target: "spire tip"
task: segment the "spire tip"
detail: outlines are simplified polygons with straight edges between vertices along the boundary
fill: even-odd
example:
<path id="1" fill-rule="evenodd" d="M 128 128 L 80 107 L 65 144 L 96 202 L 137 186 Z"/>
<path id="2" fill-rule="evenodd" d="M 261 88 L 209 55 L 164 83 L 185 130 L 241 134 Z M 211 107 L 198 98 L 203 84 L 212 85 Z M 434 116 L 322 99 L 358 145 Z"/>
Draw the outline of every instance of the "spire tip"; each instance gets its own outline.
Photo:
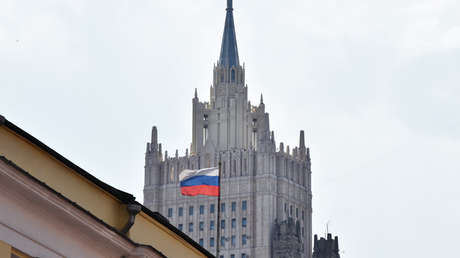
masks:
<path id="1" fill-rule="evenodd" d="M 227 0 L 227 10 L 233 10 L 233 7 L 232 2 L 234 1 L 230 0 Z"/>

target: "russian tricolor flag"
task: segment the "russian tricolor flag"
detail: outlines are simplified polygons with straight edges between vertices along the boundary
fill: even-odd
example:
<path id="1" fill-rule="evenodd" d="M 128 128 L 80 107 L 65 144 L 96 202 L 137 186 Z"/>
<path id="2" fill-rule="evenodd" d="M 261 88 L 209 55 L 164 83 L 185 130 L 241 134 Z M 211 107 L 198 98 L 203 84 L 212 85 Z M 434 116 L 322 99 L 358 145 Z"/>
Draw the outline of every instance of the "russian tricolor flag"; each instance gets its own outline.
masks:
<path id="1" fill-rule="evenodd" d="M 218 167 L 213 168 L 206 168 L 198 170 L 190 170 L 186 169 L 179 174 L 180 186 L 182 195 L 191 196 L 201 195 L 214 196 L 219 196 L 219 176 Z"/>

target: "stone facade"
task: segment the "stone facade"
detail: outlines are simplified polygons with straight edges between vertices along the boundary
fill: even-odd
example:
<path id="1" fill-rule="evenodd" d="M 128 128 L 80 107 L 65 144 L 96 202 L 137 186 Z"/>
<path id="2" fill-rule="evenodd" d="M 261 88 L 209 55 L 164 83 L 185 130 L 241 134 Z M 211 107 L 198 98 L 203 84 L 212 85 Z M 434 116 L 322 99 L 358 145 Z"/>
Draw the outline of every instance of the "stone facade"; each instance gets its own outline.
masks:
<path id="1" fill-rule="evenodd" d="M 178 175 L 182 170 L 215 167 L 221 162 L 221 201 L 222 205 L 221 222 L 221 256 L 230 258 L 239 257 L 272 257 L 274 244 L 273 232 L 284 227 L 282 221 L 287 225 L 295 224 L 298 230 L 296 244 L 301 252 L 298 257 L 311 258 L 311 166 L 309 149 L 305 145 L 304 131 L 300 131 L 299 146 L 292 149 L 282 143 L 276 145 L 274 132 L 270 130 L 269 115 L 266 111 L 262 96 L 259 105 L 254 106 L 248 100 L 248 88 L 245 82 L 245 69 L 239 62 L 233 18 L 232 0 L 227 3 L 227 12 L 220 58 L 213 71 L 213 83 L 210 89 L 210 98 L 208 102 L 200 102 L 196 89 L 193 100 L 192 141 L 189 154 L 188 148 L 185 156 L 179 156 L 177 149 L 173 157 L 162 151 L 162 145 L 158 143 L 158 132 L 156 126 L 152 130 L 152 137 L 146 148 L 145 169 L 144 205 L 163 214 L 174 224 L 210 251 L 215 252 L 216 245 L 217 201 L 216 197 L 187 197 L 180 194 Z"/>
<path id="2" fill-rule="evenodd" d="M 301 258 L 302 256 L 304 246 L 302 244 L 302 235 L 299 221 L 295 222 L 293 218 L 291 217 L 286 220 L 280 223 L 276 221 L 272 236 L 273 241 L 272 244 L 272 258 Z"/>

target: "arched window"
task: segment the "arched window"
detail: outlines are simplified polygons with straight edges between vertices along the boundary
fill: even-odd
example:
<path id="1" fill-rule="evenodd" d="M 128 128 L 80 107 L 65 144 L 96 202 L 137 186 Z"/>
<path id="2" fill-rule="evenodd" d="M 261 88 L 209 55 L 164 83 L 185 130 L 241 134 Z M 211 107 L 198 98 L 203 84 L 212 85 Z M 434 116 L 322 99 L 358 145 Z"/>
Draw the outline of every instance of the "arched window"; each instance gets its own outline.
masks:
<path id="1" fill-rule="evenodd" d="M 233 68 L 231 71 L 231 82 L 235 82 L 235 71 Z"/>

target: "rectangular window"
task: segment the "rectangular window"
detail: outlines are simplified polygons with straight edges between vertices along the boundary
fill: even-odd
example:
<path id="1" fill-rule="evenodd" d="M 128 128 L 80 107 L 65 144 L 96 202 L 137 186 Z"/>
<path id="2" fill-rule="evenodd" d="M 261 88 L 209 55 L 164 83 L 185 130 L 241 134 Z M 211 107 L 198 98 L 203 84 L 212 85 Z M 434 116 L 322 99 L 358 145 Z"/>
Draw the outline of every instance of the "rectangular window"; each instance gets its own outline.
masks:
<path id="1" fill-rule="evenodd" d="M 183 224 L 178 224 L 178 229 L 182 231 L 183 229 Z"/>
<path id="2" fill-rule="evenodd" d="M 222 220 L 221 221 L 221 229 L 225 229 L 225 224 L 226 224 L 224 219 Z"/>
<path id="3" fill-rule="evenodd" d="M 236 228 L 236 220 L 234 217 L 231 221 L 231 226 L 232 228 Z"/>
<path id="4" fill-rule="evenodd" d="M 235 212 L 236 210 L 236 202 L 232 202 L 231 204 L 231 208 L 232 212 Z"/>
<path id="5" fill-rule="evenodd" d="M 244 247 L 247 243 L 247 236 L 248 235 L 244 234 L 242 236 L 242 244 Z"/>
<path id="6" fill-rule="evenodd" d="M 210 213 L 213 214 L 215 210 L 215 204 L 210 204 Z"/>
<path id="7" fill-rule="evenodd" d="M 284 206 L 284 212 L 287 213 L 287 203 L 285 203 Z"/>
<path id="8" fill-rule="evenodd" d="M 201 221 L 199 223 L 199 230 L 202 231 L 204 230 L 204 223 L 205 222 Z"/>
<path id="9" fill-rule="evenodd" d="M 292 216 L 293 212 L 293 207 L 294 206 L 290 205 L 290 210 L 288 211 L 290 211 L 289 215 Z"/>
<path id="10" fill-rule="evenodd" d="M 242 253 L 241 256 L 243 258 L 247 258 L 246 254 L 244 253 Z"/>
<path id="11" fill-rule="evenodd" d="M 246 227 L 247 225 L 247 220 L 244 216 L 242 219 L 242 227 Z"/>
<path id="12" fill-rule="evenodd" d="M 205 127 L 203 127 L 203 146 L 205 146 L 208 136 L 208 129 L 205 125 Z"/>
<path id="13" fill-rule="evenodd" d="M 194 211 L 194 207 L 193 206 L 189 206 L 189 216 L 192 216 Z"/>
<path id="14" fill-rule="evenodd" d="M 299 211 L 297 207 L 296 209 L 296 218 L 300 217 L 299 216 Z"/>
<path id="15" fill-rule="evenodd" d="M 203 238 L 201 238 L 199 239 L 199 243 L 202 247 L 204 245 L 204 241 Z"/>
<path id="16" fill-rule="evenodd" d="M 188 231 L 191 232 L 193 232 L 193 223 L 189 223 L 189 227 Z"/>
<path id="17" fill-rule="evenodd" d="M 221 247 L 225 247 L 225 237 L 222 236 L 221 239 L 221 244 L 220 242 Z"/>
<path id="18" fill-rule="evenodd" d="M 243 211 L 247 210 L 247 202 L 248 201 L 244 200 L 242 202 L 242 209 Z"/>
<path id="19" fill-rule="evenodd" d="M 200 215 L 203 215 L 204 213 L 204 205 L 200 205 L 199 211 Z"/>
<path id="20" fill-rule="evenodd" d="M 232 254 L 231 253 L 230 258 L 235 258 L 235 256 L 236 255 Z"/>
<path id="21" fill-rule="evenodd" d="M 236 244 L 236 239 L 235 235 L 232 235 L 231 238 L 231 245 L 234 247 Z"/>
<path id="22" fill-rule="evenodd" d="M 224 213 L 225 211 L 225 203 L 222 203 L 221 206 L 221 212 Z"/>
<path id="23" fill-rule="evenodd" d="M 173 209 L 172 208 L 168 208 L 168 217 L 172 217 L 173 215 Z"/>
<path id="24" fill-rule="evenodd" d="M 214 237 L 211 237 L 210 240 L 210 247 L 214 247 Z"/>
<path id="25" fill-rule="evenodd" d="M 178 216 L 183 216 L 183 207 L 179 207 L 178 212 Z"/>
<path id="26" fill-rule="evenodd" d="M 215 225 L 214 220 L 211 220 L 210 223 L 210 229 L 211 231 L 214 230 L 214 223 Z"/>
<path id="27" fill-rule="evenodd" d="M 304 217 L 305 213 L 303 209 L 302 211 L 302 220 L 304 220 L 304 219 L 305 215 Z"/>

